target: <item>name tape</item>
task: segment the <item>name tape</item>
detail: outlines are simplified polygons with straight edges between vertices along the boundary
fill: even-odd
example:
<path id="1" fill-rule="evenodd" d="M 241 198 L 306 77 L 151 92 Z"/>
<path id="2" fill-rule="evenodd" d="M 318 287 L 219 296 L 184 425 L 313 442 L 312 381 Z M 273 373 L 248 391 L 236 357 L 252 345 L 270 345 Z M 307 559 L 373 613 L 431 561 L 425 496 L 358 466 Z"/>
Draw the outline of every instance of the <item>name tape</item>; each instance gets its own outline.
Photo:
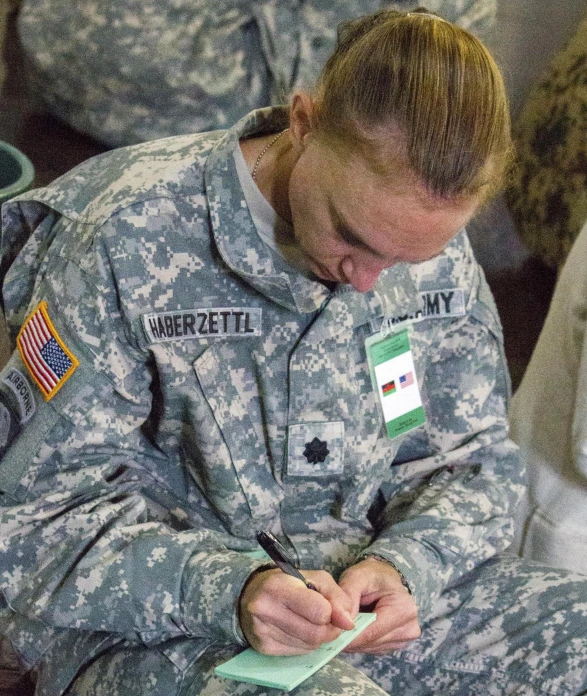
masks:
<path id="1" fill-rule="evenodd" d="M 221 307 L 157 313 L 149 313 L 142 316 L 144 329 L 150 341 L 156 343 L 179 340 L 202 338 L 245 337 L 262 336 L 262 308 L 231 308 Z"/>
<path id="2" fill-rule="evenodd" d="M 420 309 L 412 313 L 401 314 L 390 318 L 389 321 L 391 325 L 397 325 L 406 322 L 416 323 L 425 319 L 438 319 L 450 317 L 458 317 L 466 315 L 464 292 L 462 288 L 450 288 L 421 292 L 421 300 Z M 372 331 L 379 331 L 382 320 L 376 322 L 372 322 Z"/>

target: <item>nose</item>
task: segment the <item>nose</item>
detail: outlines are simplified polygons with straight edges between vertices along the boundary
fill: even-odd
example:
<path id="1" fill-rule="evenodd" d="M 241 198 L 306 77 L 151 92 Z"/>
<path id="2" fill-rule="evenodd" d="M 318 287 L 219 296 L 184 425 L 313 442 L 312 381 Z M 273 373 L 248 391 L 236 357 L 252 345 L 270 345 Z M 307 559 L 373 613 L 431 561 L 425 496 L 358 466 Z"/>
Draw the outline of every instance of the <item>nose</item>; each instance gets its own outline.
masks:
<path id="1" fill-rule="evenodd" d="M 352 285 L 357 292 L 364 293 L 373 288 L 380 274 L 386 266 L 382 264 L 372 263 L 357 263 L 351 257 L 346 257 L 341 264 L 341 269 L 346 282 Z"/>

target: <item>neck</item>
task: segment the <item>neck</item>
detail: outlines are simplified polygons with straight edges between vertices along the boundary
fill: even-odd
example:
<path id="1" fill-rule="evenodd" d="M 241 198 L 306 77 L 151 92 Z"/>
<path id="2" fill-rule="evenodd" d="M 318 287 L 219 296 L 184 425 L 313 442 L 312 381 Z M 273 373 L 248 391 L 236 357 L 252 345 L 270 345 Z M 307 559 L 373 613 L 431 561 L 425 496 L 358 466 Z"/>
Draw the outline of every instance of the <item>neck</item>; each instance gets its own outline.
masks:
<path id="1" fill-rule="evenodd" d="M 269 148 L 263 156 L 257 169 L 255 181 L 260 191 L 278 215 L 291 224 L 291 212 L 289 204 L 289 181 L 295 160 L 292 144 L 286 132 L 273 146 Z M 243 141 L 239 144 L 251 172 L 259 155 L 275 135 L 270 135 Z"/>
<path id="2" fill-rule="evenodd" d="M 279 216 L 286 221 L 291 224 L 292 220 L 291 211 L 289 203 L 289 182 L 293 168 L 294 163 L 293 158 L 293 149 L 288 142 L 286 147 L 278 157 L 274 159 L 272 168 L 265 182 L 259 187 L 264 196 Z"/>

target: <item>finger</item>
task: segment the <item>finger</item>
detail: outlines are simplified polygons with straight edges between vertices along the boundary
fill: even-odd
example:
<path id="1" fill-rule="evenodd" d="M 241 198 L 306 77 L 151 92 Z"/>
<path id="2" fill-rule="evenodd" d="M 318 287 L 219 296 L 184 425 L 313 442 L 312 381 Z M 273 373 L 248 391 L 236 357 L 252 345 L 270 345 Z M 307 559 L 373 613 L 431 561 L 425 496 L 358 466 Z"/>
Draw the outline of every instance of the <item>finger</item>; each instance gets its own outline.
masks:
<path id="1" fill-rule="evenodd" d="M 314 649 L 337 638 L 340 634 L 340 628 L 332 625 L 330 621 L 331 607 L 329 601 L 317 593 L 304 587 L 300 588 L 296 586 L 296 591 L 288 594 L 279 602 L 269 601 L 266 597 L 258 598 L 248 606 L 252 627 L 255 634 L 260 635 L 265 631 L 267 626 L 273 626 L 285 634 L 289 635 L 301 641 L 304 646 L 309 646 Z"/>
<path id="2" fill-rule="evenodd" d="M 295 640 L 289 644 L 297 648 L 296 652 L 303 652 L 335 639 L 340 633 L 340 629 L 332 625 L 329 620 L 331 610 L 330 603 L 318 593 L 307 589 L 302 583 L 278 571 L 266 571 L 253 577 L 246 587 L 240 602 L 239 611 L 239 618 L 244 634 L 251 645 L 263 652 L 269 650 L 273 653 L 277 649 L 276 644 L 288 644 L 287 639 L 283 640 L 276 636 L 275 629 L 291 637 Z M 310 617 L 310 622 L 303 614 Z"/>
<path id="3" fill-rule="evenodd" d="M 400 650 L 406 648 L 409 644 L 419 636 L 415 636 L 408 640 L 396 640 L 392 639 L 388 636 L 384 636 L 378 641 L 353 647 L 352 644 L 348 646 L 344 649 L 344 652 L 355 653 L 382 654 L 395 650 Z"/>
<path id="4" fill-rule="evenodd" d="M 351 616 L 350 612 L 333 604 L 332 611 L 331 624 L 345 631 L 351 630 L 355 628 L 355 623 Z"/>
<path id="5" fill-rule="evenodd" d="M 313 639 L 300 638 L 294 636 L 290 630 L 283 630 L 275 625 L 265 624 L 257 626 L 257 631 L 254 633 L 250 642 L 253 648 L 264 654 L 277 655 L 295 655 L 304 654 L 316 649 L 324 642 L 329 642 L 337 637 L 336 633 L 340 634 L 340 630 L 334 629 L 333 636 L 327 636 L 325 640 L 317 634 Z"/>
<path id="6" fill-rule="evenodd" d="M 346 593 L 341 589 L 331 575 L 324 571 L 304 571 L 305 576 L 316 588 L 322 597 L 326 599 L 329 605 L 329 615 L 321 617 L 323 619 L 343 630 L 350 630 L 354 628 L 354 618 L 359 611 L 353 611 L 353 603 Z"/>
<path id="7" fill-rule="evenodd" d="M 370 626 L 361 633 L 345 648 L 345 652 L 361 652 L 364 647 L 375 644 L 378 641 L 386 634 L 375 630 L 375 626 L 376 622 Z"/>
<path id="8" fill-rule="evenodd" d="M 319 591 L 317 592 L 302 586 L 302 589 L 296 587 L 296 591 L 289 594 L 283 598 L 283 605 L 298 616 L 312 624 L 322 626 L 330 624 L 331 620 L 332 607 L 330 601 Z"/>
<path id="9" fill-rule="evenodd" d="M 403 601 L 391 601 L 388 605 L 387 598 L 383 598 L 375 609 L 377 620 L 363 632 L 347 647 L 347 651 L 362 651 L 364 647 L 376 648 L 382 645 L 392 642 L 400 643 L 409 642 L 419 637 L 421 631 L 417 616 L 417 611 L 411 598 Z"/>
<path id="10" fill-rule="evenodd" d="M 253 630 L 258 636 L 268 627 L 274 627 L 284 634 L 289 635 L 312 649 L 319 647 L 322 643 L 332 641 L 340 635 L 340 628 L 335 627 L 328 621 L 320 624 L 316 619 L 321 617 L 324 613 L 321 606 L 322 602 L 328 606 L 326 616 L 330 617 L 330 606 L 326 599 L 311 591 L 314 596 L 311 600 L 319 600 L 317 610 L 304 606 L 303 610 L 306 615 L 299 614 L 300 608 L 298 603 L 289 598 L 281 605 L 277 604 L 269 604 L 258 607 L 252 604 L 250 613 L 253 623 Z M 304 591 L 310 593 L 309 589 Z"/>
<path id="11" fill-rule="evenodd" d="M 372 568 L 360 564 L 351 567 L 344 572 L 339 581 L 339 586 L 351 600 L 353 608 L 353 616 L 360 611 L 372 611 L 372 607 L 381 596 L 384 591 L 388 589 L 380 573 L 374 573 Z"/>
<path id="12" fill-rule="evenodd" d="M 350 602 L 349 614 L 354 617 L 359 613 L 363 588 L 360 583 L 353 582 L 348 578 L 343 575 L 339 582 L 339 587 L 348 598 Z"/>
<path id="13" fill-rule="evenodd" d="M 354 627 L 354 619 L 359 611 L 354 611 L 353 603 L 351 599 L 338 585 L 329 575 L 326 583 L 319 583 L 317 586 L 321 594 L 329 601 L 331 609 L 330 623 L 344 630 L 352 630 Z"/>
<path id="14" fill-rule="evenodd" d="M 392 630 L 385 630 L 379 633 L 375 629 L 377 622 L 372 626 L 361 634 L 350 644 L 345 648 L 345 652 L 376 653 L 381 651 L 386 652 L 393 649 L 399 649 L 403 648 L 421 635 L 421 630 L 417 620 L 412 620 Z"/>
<path id="15" fill-rule="evenodd" d="M 296 615 L 316 625 L 326 625 L 330 623 L 331 609 L 330 602 L 320 593 L 309 589 L 298 579 L 285 574 L 278 570 L 269 570 L 258 576 L 256 587 L 251 582 L 251 592 L 247 592 L 243 600 L 248 611 L 268 620 L 282 607 Z M 323 575 L 334 584 L 334 580 L 325 572 L 315 572 L 314 575 Z M 320 579 L 324 582 L 324 578 Z"/>
<path id="16" fill-rule="evenodd" d="M 400 643 L 413 641 L 421 635 L 421 631 L 417 621 L 412 621 L 392 630 L 376 631 L 369 631 L 368 629 L 358 636 L 348 647 L 357 650 L 365 646 L 376 647 L 385 643 L 394 642 Z"/>

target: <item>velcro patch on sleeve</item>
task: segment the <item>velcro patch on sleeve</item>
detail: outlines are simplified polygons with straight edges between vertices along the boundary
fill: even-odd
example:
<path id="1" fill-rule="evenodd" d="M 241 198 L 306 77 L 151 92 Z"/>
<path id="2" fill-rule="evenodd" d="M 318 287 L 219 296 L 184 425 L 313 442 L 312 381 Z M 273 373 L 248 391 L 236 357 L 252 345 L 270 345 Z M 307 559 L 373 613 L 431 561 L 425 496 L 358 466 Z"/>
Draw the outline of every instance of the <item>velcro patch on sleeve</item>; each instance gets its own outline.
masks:
<path id="1" fill-rule="evenodd" d="M 11 368 L 1 381 L 10 388 L 18 404 L 20 411 L 20 422 L 23 424 L 28 422 L 34 415 L 36 408 L 35 398 L 33 392 L 33 387 L 25 376 L 17 369 Z"/>
<path id="2" fill-rule="evenodd" d="M 5 452 L 20 431 L 21 427 L 17 416 L 14 412 L 10 403 L 9 399 L 0 389 L 0 456 L 3 456 Z"/>
<path id="3" fill-rule="evenodd" d="M 44 300 L 28 318 L 22 328 L 17 338 L 17 344 L 22 358 L 32 378 L 39 388 L 45 400 L 50 401 L 78 367 L 79 362 L 61 339 L 48 314 L 47 304 Z"/>

